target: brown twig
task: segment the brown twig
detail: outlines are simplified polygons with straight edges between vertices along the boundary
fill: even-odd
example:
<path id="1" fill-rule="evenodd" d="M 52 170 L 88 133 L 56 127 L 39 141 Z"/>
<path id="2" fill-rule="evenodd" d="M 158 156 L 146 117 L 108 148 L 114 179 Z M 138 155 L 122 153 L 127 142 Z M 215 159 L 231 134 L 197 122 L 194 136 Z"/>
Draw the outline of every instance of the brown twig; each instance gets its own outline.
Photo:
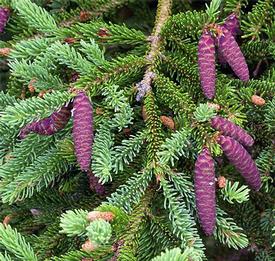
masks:
<path id="1" fill-rule="evenodd" d="M 146 70 L 142 81 L 137 84 L 138 93 L 137 96 L 137 100 L 140 100 L 147 92 L 151 90 L 151 84 L 153 79 L 155 75 L 154 70 L 157 59 L 159 57 L 161 48 L 162 40 L 160 34 L 163 26 L 169 17 L 170 15 L 172 5 L 172 1 L 170 0 L 160 0 L 158 4 L 157 13 L 155 22 L 155 26 L 153 30 L 151 35 L 147 38 L 151 43 L 149 52 L 146 58 L 148 62 L 148 65 Z"/>

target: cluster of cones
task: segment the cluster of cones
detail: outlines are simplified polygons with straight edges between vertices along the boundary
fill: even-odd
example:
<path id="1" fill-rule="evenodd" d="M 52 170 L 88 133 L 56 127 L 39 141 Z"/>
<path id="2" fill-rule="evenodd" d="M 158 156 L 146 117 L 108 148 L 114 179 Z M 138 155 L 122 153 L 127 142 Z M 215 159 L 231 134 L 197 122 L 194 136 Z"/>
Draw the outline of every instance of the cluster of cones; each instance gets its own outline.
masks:
<path id="1" fill-rule="evenodd" d="M 91 159 L 92 154 L 93 134 L 93 107 L 91 102 L 89 98 L 84 91 L 80 91 L 76 96 L 72 102 L 70 102 L 57 111 L 53 112 L 49 117 L 30 123 L 21 129 L 19 136 L 22 139 L 26 137 L 29 133 L 33 132 L 42 135 L 52 135 L 63 129 L 64 129 L 71 117 L 71 114 L 73 114 L 73 138 L 76 158 L 81 170 L 87 172 L 90 184 L 91 189 L 96 191 L 98 194 L 103 195 L 105 192 L 104 187 L 99 183 L 97 178 L 93 175 L 90 169 Z"/>
<path id="2" fill-rule="evenodd" d="M 229 160 L 243 177 L 248 185 L 253 189 L 257 191 L 261 188 L 261 183 L 260 174 L 254 161 L 244 147 L 252 146 L 254 142 L 253 138 L 244 130 L 230 121 L 219 116 L 216 116 L 211 119 L 211 126 L 215 129 L 220 131 L 223 135 L 220 135 L 216 140 Z M 211 235 L 214 231 L 216 220 L 216 207 L 215 184 L 215 173 L 214 160 L 209 150 L 205 147 L 198 156 L 195 165 L 194 176 L 195 190 L 196 204 L 197 212 L 202 229 L 206 235 Z"/>
<path id="3" fill-rule="evenodd" d="M 234 13 L 229 15 L 223 25 L 212 24 L 205 27 L 202 34 L 198 44 L 198 62 L 201 85 L 204 95 L 209 99 L 214 98 L 215 94 L 215 89 L 216 73 L 215 64 L 216 50 L 215 45 L 217 48 L 217 52 L 220 63 L 225 65 L 227 62 L 234 72 L 239 78 L 240 80 L 245 81 L 249 81 L 249 72 L 247 64 L 239 46 L 234 37 L 240 32 L 239 22 L 237 17 Z"/>

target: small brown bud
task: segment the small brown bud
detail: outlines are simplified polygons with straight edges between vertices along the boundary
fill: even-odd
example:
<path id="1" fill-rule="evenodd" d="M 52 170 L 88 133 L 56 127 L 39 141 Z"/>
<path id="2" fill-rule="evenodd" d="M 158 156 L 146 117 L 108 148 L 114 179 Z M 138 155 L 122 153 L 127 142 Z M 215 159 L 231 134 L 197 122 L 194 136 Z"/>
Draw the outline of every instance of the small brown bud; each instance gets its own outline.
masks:
<path id="1" fill-rule="evenodd" d="M 36 81 L 37 80 L 33 79 L 29 82 L 28 88 L 31 93 L 34 93 L 35 92 L 35 88 L 34 84 Z"/>
<path id="2" fill-rule="evenodd" d="M 261 97 L 257 95 L 253 95 L 251 98 L 252 103 L 258 106 L 263 106 L 265 104 L 265 100 Z"/>
<path id="3" fill-rule="evenodd" d="M 103 113 L 103 109 L 99 107 L 97 107 L 96 110 L 96 114 L 98 115 L 102 115 Z"/>
<path id="4" fill-rule="evenodd" d="M 50 89 L 48 90 L 42 90 L 38 95 L 38 97 L 43 98 L 47 92 L 48 93 L 49 93 L 53 90 Z"/>
<path id="5" fill-rule="evenodd" d="M 97 35 L 100 37 L 103 37 L 110 36 L 110 34 L 106 28 L 100 28 L 98 32 L 97 31 Z"/>
<path id="6" fill-rule="evenodd" d="M 104 212 L 96 211 L 92 211 L 88 213 L 87 219 L 92 222 L 93 221 L 102 218 L 100 219 L 104 219 L 104 220 L 109 222 L 113 220 L 115 216 L 112 212 L 108 211 Z"/>
<path id="7" fill-rule="evenodd" d="M 223 176 L 219 176 L 217 182 L 219 188 L 224 188 L 226 184 L 226 178 Z"/>
<path id="8" fill-rule="evenodd" d="M 80 20 L 81 22 L 85 22 L 89 20 L 91 17 L 91 15 L 89 11 L 85 11 L 84 10 L 80 11 L 79 21 Z"/>
<path id="9" fill-rule="evenodd" d="M 125 128 L 124 127 L 123 132 L 126 136 L 129 136 L 131 133 L 131 129 L 129 128 Z"/>
<path id="10" fill-rule="evenodd" d="M 5 217 L 3 221 L 3 224 L 6 226 L 9 224 L 12 218 L 12 215 L 9 215 L 5 216 Z"/>
<path id="11" fill-rule="evenodd" d="M 209 108 L 212 108 L 216 110 L 217 111 L 219 111 L 221 108 L 222 107 L 218 104 L 208 102 L 207 104 Z"/>
<path id="12" fill-rule="evenodd" d="M 67 37 L 69 38 L 65 38 L 64 41 L 65 42 L 69 44 L 72 44 L 76 42 L 77 40 L 78 39 L 71 37 Z"/>
<path id="13" fill-rule="evenodd" d="M 92 211 L 88 213 L 87 218 L 88 220 L 92 222 L 93 221 L 97 219 L 101 218 L 101 212 L 99 211 Z"/>
<path id="14" fill-rule="evenodd" d="M 0 48 L 0 55 L 3 56 L 8 56 L 11 51 L 11 48 Z"/>
<path id="15" fill-rule="evenodd" d="M 90 252 L 94 251 L 97 247 L 97 245 L 93 243 L 89 240 L 88 240 L 83 244 L 82 245 L 82 250 L 86 252 Z"/>
<path id="16" fill-rule="evenodd" d="M 113 213 L 109 211 L 107 212 L 101 212 L 101 218 L 104 219 L 104 220 L 109 222 L 113 220 L 115 217 L 114 213 Z"/>
<path id="17" fill-rule="evenodd" d="M 165 116 L 161 116 L 160 119 L 163 125 L 172 130 L 176 129 L 175 128 L 175 125 L 174 120 L 170 117 Z"/>
<path id="18" fill-rule="evenodd" d="M 142 106 L 142 117 L 144 121 L 146 121 L 148 117 L 146 111 L 145 106 Z"/>

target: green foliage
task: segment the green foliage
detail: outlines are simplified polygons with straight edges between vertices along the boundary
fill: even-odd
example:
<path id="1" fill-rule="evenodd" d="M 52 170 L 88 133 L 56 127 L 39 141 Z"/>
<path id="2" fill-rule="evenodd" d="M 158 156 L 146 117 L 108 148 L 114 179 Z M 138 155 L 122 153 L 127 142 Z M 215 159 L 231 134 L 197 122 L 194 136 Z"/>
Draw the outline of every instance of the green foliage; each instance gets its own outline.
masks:
<path id="1" fill-rule="evenodd" d="M 168 250 L 167 250 L 159 256 L 152 259 L 152 261 L 186 261 L 190 259 L 190 256 L 192 259 L 192 248 L 186 248 L 184 252 L 182 253 L 180 248 L 176 248 Z"/>
<path id="2" fill-rule="evenodd" d="M 11 228 L 11 226 L 6 226 L 0 223 L 0 245 L 3 246 L 11 253 L 17 258 L 21 260 L 36 261 L 38 260 L 35 255 L 32 248 L 31 247 L 25 240 L 22 236 L 22 235 L 17 232 L 17 230 Z"/>
<path id="3" fill-rule="evenodd" d="M 79 209 L 81 210 L 73 210 L 75 211 L 70 210 L 63 214 L 62 214 L 60 222 L 60 227 L 63 229 L 59 232 L 67 234 L 69 236 L 79 236 L 85 234 L 86 230 L 86 226 L 87 227 L 89 223 L 87 219 L 88 211 L 83 210 Z"/>
<path id="4" fill-rule="evenodd" d="M 190 157 L 191 151 L 190 130 L 188 129 L 183 129 L 172 134 L 171 137 L 166 140 L 160 147 L 160 151 L 158 153 L 159 158 L 160 158 L 159 162 L 164 165 L 168 164 L 169 162 L 173 167 L 175 163 L 175 160 L 177 160 L 182 156 L 186 158 Z"/>
<path id="5" fill-rule="evenodd" d="M 226 217 L 226 213 L 220 209 L 218 209 L 217 216 L 217 227 L 214 236 L 221 242 L 235 249 L 244 248 L 248 246 L 248 241 L 247 236 L 243 233 L 241 228 L 236 225 L 232 218 Z"/>
<path id="6" fill-rule="evenodd" d="M 111 237 L 112 233 L 112 229 L 110 223 L 102 219 L 97 219 L 89 224 L 86 228 L 87 233 L 86 234 L 90 241 L 96 244 L 97 245 L 103 245 L 108 243 Z"/>
<path id="7" fill-rule="evenodd" d="M 132 209 L 134 205 L 138 203 L 148 186 L 152 176 L 152 170 L 148 169 L 145 169 L 142 173 L 138 173 L 126 181 L 126 184 L 121 185 L 115 192 L 111 194 L 111 196 L 107 198 L 108 202 L 113 205 L 121 208 L 127 212 L 131 212 Z"/>
<path id="8" fill-rule="evenodd" d="M 187 246 L 189 247 L 193 247 L 194 249 L 192 253 L 192 258 L 195 260 L 202 260 L 204 257 L 204 251 L 203 253 L 204 248 L 203 244 L 199 236 L 193 219 L 183 202 L 177 198 L 177 194 L 175 190 L 166 180 L 162 179 L 161 184 L 165 198 L 164 207 L 169 210 L 169 218 L 172 222 L 173 232 L 181 241 L 181 246 L 184 250 Z"/>
<path id="9" fill-rule="evenodd" d="M 127 98 L 124 93 L 123 90 L 118 90 L 119 86 L 115 85 L 110 85 L 105 87 L 102 94 L 107 97 L 105 99 L 107 106 L 114 110 L 113 120 L 112 118 L 111 123 L 112 128 L 117 127 L 120 132 L 123 128 L 128 127 L 128 125 L 132 123 L 132 116 L 133 112 L 132 108 L 131 108 Z"/>
<path id="10" fill-rule="evenodd" d="M 7 90 L 0 93 L 0 201 L 0 218 L 5 224 L 10 223 L 14 229 L 6 225 L 0 226 L 0 260 L 19 260 L 76 261 L 90 259 L 102 261 L 111 260 L 127 261 L 152 260 L 191 260 L 220 259 L 219 254 L 221 249 L 230 256 L 232 250 L 246 248 L 242 253 L 255 256 L 255 260 L 273 260 L 272 245 L 274 241 L 274 140 L 274 82 L 275 78 L 274 61 L 275 53 L 274 0 L 249 1 L 245 0 L 213 0 L 206 5 L 201 1 L 194 3 L 177 0 L 159 0 L 156 11 L 153 1 L 119 0 L 51 0 L 0 0 L 0 6 L 9 6 L 11 13 L 0 46 L 10 48 L 10 53 L 1 58 L 1 86 Z M 228 65 L 219 65 L 216 58 L 216 93 L 212 102 L 208 103 L 201 90 L 198 66 L 198 41 L 204 28 L 223 23 L 230 13 L 235 13 L 240 21 L 242 32 L 236 38 L 248 65 L 251 79 L 246 82 L 238 80 Z M 78 169 L 71 132 L 74 123 L 72 118 L 63 130 L 51 136 L 31 134 L 21 141 L 18 136 L 22 128 L 29 123 L 47 117 L 73 99 L 77 90 L 83 90 L 88 94 L 95 108 L 94 119 L 94 139 L 91 163 L 92 178 Z M 259 192 L 250 191 L 222 155 L 222 151 L 216 140 L 217 133 L 211 128 L 209 121 L 216 113 L 243 127 L 255 140 L 253 147 L 247 149 L 256 162 L 261 174 L 262 186 Z M 194 164 L 197 154 L 205 145 L 209 148 L 215 161 L 216 174 L 226 177 L 227 181 L 224 188 L 217 190 L 217 217 L 214 237 L 220 244 L 209 244 L 199 229 L 193 180 Z M 88 213 L 93 210 L 113 213 L 114 217 L 109 223 L 101 219 L 91 222 L 87 220 Z M 149 90 L 141 101 L 136 101 L 137 83 L 145 83 Z M 97 247 L 91 252 L 81 252 L 81 246 L 88 237 Z M 253 105 L 252 95 L 258 95 L 265 99 L 265 106 Z M 176 128 L 168 129 L 161 115 L 172 117 Z M 98 181 L 104 183 L 105 195 L 98 195 L 95 191 Z M 16 229 L 27 237 L 29 246 Z"/>
<path id="11" fill-rule="evenodd" d="M 251 38 L 252 40 L 259 39 L 262 33 L 266 33 L 270 24 L 270 15 L 273 16 L 273 21 L 274 19 L 274 11 L 271 5 L 275 5 L 273 0 L 260 0 L 259 2 L 254 5 L 252 11 L 248 13 L 247 17 L 248 18 L 244 20 L 242 24 L 242 28 L 244 32 L 244 38 Z"/>
<path id="12" fill-rule="evenodd" d="M 122 140 L 121 145 L 118 145 L 114 147 L 113 158 L 113 168 L 116 173 L 120 172 L 124 170 L 124 164 L 128 164 L 133 161 L 134 157 L 136 157 L 140 150 L 142 146 L 142 144 L 146 137 L 146 131 L 144 131 L 136 134 L 135 136 L 131 135 L 129 139 L 125 140 Z"/>
<path id="13" fill-rule="evenodd" d="M 221 189 L 221 194 L 224 200 L 228 201 L 229 203 L 234 204 L 234 201 L 238 202 L 236 203 L 241 203 L 249 200 L 249 190 L 246 185 L 241 185 L 243 186 L 239 187 L 239 182 L 235 182 L 233 183 L 227 180 L 224 188 Z"/>
<path id="14" fill-rule="evenodd" d="M 92 167 L 94 175 L 99 178 L 99 182 L 103 184 L 107 182 L 112 180 L 111 172 L 112 168 L 112 164 L 111 157 L 112 152 L 111 148 L 113 145 L 113 140 L 111 132 L 110 123 L 107 121 L 101 125 L 98 130 L 97 134 L 96 134 L 93 146 L 93 157 L 94 159 L 92 163 Z"/>
<path id="15" fill-rule="evenodd" d="M 56 148 L 48 149 L 45 154 L 40 156 L 30 165 L 25 168 L 20 175 L 16 176 L 11 182 L 1 187 L 1 197 L 3 202 L 11 204 L 17 201 L 20 201 L 26 198 L 32 197 L 35 192 L 39 192 L 43 189 L 48 187 L 54 183 L 61 175 L 69 170 L 69 166 L 65 160 L 60 156 L 58 155 L 58 151 Z"/>
<path id="16" fill-rule="evenodd" d="M 61 92 L 57 91 L 50 94 L 46 94 L 43 99 L 35 97 L 15 103 L 13 106 L 7 106 L 0 120 L 2 122 L 6 124 L 12 128 L 18 128 L 22 127 L 27 123 L 32 122 L 41 118 L 47 117 L 55 110 L 62 106 L 72 98 L 71 94 L 67 92 Z"/>
<path id="17" fill-rule="evenodd" d="M 195 113 L 194 111 L 194 116 L 197 121 L 200 122 L 204 122 L 209 120 L 213 117 L 214 117 L 216 113 L 215 112 L 214 108 L 211 107 L 206 104 L 200 104 L 196 109 Z"/>
<path id="18" fill-rule="evenodd" d="M 39 31 L 46 33 L 52 33 L 53 31 L 57 30 L 57 26 L 55 21 L 51 15 L 44 9 L 31 2 L 30 0 L 12 0 L 12 4 L 22 17 L 28 24 L 31 27 Z"/>
<path id="19" fill-rule="evenodd" d="M 113 231 L 117 234 L 117 235 L 122 233 L 125 227 L 128 223 L 129 222 L 129 218 L 127 214 L 120 208 L 112 205 L 103 203 L 103 204 L 96 208 L 96 210 L 103 212 L 111 211 L 114 215 L 114 218 L 111 223 Z"/>

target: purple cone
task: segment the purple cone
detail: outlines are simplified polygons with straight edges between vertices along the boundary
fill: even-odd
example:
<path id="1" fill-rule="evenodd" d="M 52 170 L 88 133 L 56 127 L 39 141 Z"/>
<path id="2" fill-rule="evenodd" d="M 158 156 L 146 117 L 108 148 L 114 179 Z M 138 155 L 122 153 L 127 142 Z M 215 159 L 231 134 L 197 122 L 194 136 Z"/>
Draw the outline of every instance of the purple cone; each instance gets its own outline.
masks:
<path id="1" fill-rule="evenodd" d="M 9 9 L 4 7 L 0 7 L 0 33 L 2 33 L 3 32 L 8 21 L 10 15 L 10 11 Z"/>
<path id="2" fill-rule="evenodd" d="M 217 140 L 225 154 L 229 160 L 236 168 L 239 171 L 246 181 L 247 184 L 253 189 L 257 191 L 261 188 L 261 183 L 260 174 L 255 163 L 249 154 L 242 145 L 232 138 L 225 136 L 221 135 Z"/>
<path id="3" fill-rule="evenodd" d="M 89 98 L 82 90 L 75 98 L 73 104 L 73 137 L 75 150 L 75 154 L 77 158 L 77 161 L 82 171 L 88 171 L 90 166 L 92 149 L 93 135 L 93 108 Z"/>
<path id="4" fill-rule="evenodd" d="M 234 37 L 241 32 L 240 29 L 240 24 L 238 19 L 235 13 L 230 14 L 228 17 L 227 17 L 225 22 L 224 25 L 230 32 Z"/>
<path id="5" fill-rule="evenodd" d="M 215 227 L 216 219 L 216 214 L 215 191 L 215 174 L 214 161 L 208 149 L 204 148 L 197 158 L 195 165 L 195 174 L 194 178 L 195 188 L 195 192 L 196 204 L 197 212 L 201 226 L 205 234 L 209 236 L 213 233 Z"/>
<path id="6" fill-rule="evenodd" d="M 212 99 L 214 97 L 215 93 L 215 83 L 216 79 L 215 62 L 215 41 L 213 37 L 211 36 L 210 32 L 204 31 L 199 41 L 198 46 L 198 63 L 200 79 L 202 89 L 204 94 L 208 99 Z"/>
<path id="7" fill-rule="evenodd" d="M 218 44 L 218 50 L 219 50 L 226 61 L 230 66 L 236 75 L 243 81 L 248 81 L 249 79 L 249 72 L 247 64 L 243 55 L 234 37 L 228 29 L 224 26 L 218 26 L 219 31 L 217 40 Z"/>
<path id="8" fill-rule="evenodd" d="M 42 135 L 52 135 L 65 127 L 69 120 L 71 116 L 71 105 L 69 104 L 68 106 L 64 106 L 59 110 L 55 112 L 50 116 L 44 119 L 34 122 L 28 124 L 20 131 L 19 138 L 24 139 L 29 133 L 33 132 Z"/>
<path id="9" fill-rule="evenodd" d="M 71 115 L 72 103 L 69 103 L 68 106 L 64 106 L 59 110 L 53 113 L 50 117 L 53 122 L 54 126 L 54 127 L 56 130 L 57 131 L 61 130 L 66 126 L 68 122 L 71 117 Z"/>
<path id="10" fill-rule="evenodd" d="M 100 182 L 99 184 L 99 178 L 94 175 L 90 170 L 88 170 L 87 175 L 88 175 L 89 185 L 90 189 L 96 193 L 97 194 L 101 196 L 105 195 L 105 189 L 104 184 L 103 186 Z"/>
<path id="11" fill-rule="evenodd" d="M 225 22 L 224 25 L 231 33 L 234 37 L 241 32 L 240 29 L 240 24 L 238 19 L 236 15 L 237 14 L 232 13 L 227 17 Z M 218 59 L 220 64 L 225 65 L 226 63 L 226 61 L 222 54 L 220 49 L 218 47 L 217 53 L 218 51 Z"/>
<path id="12" fill-rule="evenodd" d="M 233 138 L 241 143 L 246 146 L 251 146 L 254 144 L 254 140 L 253 139 L 245 130 L 240 127 L 236 125 L 232 122 L 226 119 L 219 116 L 216 116 L 211 119 L 211 126 L 216 129 L 222 132 L 224 135 L 229 136 Z"/>

